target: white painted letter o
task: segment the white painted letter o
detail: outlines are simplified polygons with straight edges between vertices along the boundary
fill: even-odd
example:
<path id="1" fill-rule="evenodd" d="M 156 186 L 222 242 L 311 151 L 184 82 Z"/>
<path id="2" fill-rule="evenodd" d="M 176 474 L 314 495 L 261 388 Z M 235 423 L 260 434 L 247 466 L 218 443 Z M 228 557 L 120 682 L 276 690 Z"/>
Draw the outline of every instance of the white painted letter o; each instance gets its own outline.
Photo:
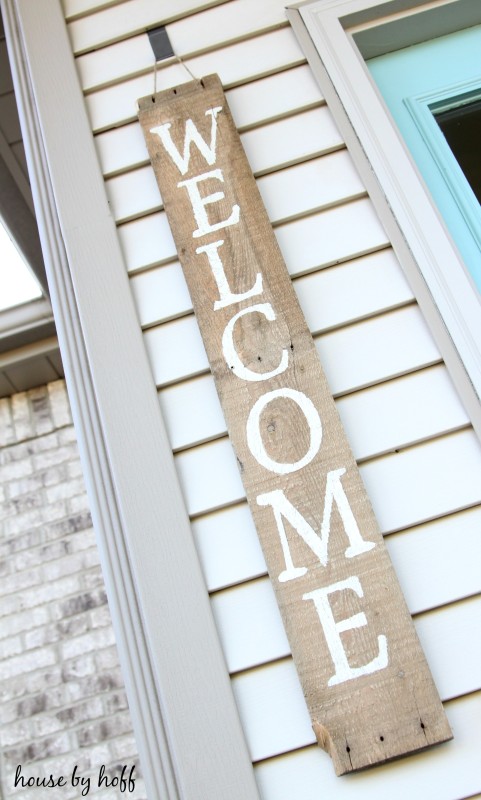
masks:
<path id="1" fill-rule="evenodd" d="M 282 388 L 265 393 L 256 402 L 252 408 L 248 418 L 246 427 L 247 441 L 250 451 L 260 465 L 277 474 L 288 474 L 299 470 L 311 462 L 319 450 L 322 439 L 322 426 L 320 417 L 312 401 L 302 392 L 288 388 Z M 260 417 L 266 406 L 276 398 L 286 398 L 294 401 L 303 412 L 309 426 L 310 434 L 310 445 L 303 458 L 293 463 L 279 463 L 269 457 L 265 449 L 259 429 Z"/>

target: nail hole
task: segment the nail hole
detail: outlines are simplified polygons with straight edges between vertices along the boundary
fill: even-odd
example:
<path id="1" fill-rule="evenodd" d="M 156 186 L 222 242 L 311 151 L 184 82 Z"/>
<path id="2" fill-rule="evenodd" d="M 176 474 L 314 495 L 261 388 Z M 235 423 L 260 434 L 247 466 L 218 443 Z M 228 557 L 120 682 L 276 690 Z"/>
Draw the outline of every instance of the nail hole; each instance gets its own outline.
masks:
<path id="1" fill-rule="evenodd" d="M 384 737 L 382 736 L 380 736 L 380 741 L 383 742 L 384 741 Z"/>
<path id="2" fill-rule="evenodd" d="M 257 359 L 260 363 L 262 360 L 263 359 L 259 356 L 258 355 Z"/>
<path id="3" fill-rule="evenodd" d="M 177 92 L 177 91 L 174 87 L 173 92 L 176 96 Z"/>
<path id="4" fill-rule="evenodd" d="M 349 753 L 350 753 L 351 750 L 349 746 L 346 747 L 346 752 Z"/>
<path id="5" fill-rule="evenodd" d="M 291 342 L 290 348 L 292 352 L 294 350 L 294 346 Z"/>
<path id="6" fill-rule="evenodd" d="M 425 724 L 421 721 L 420 725 L 423 730 L 425 728 Z"/>

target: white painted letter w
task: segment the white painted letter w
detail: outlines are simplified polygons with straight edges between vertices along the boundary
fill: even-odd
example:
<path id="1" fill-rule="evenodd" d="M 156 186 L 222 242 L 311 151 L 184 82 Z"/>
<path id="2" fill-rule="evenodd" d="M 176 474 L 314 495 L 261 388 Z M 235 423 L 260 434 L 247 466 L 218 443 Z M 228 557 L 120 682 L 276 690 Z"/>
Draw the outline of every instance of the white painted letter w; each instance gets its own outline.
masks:
<path id="1" fill-rule="evenodd" d="M 185 127 L 184 144 L 183 156 L 181 156 L 179 151 L 172 140 L 170 132 L 171 123 L 166 123 L 150 129 L 151 133 L 159 136 L 167 152 L 170 156 L 182 175 L 186 174 L 189 168 L 190 154 L 190 146 L 193 141 L 209 165 L 213 165 L 216 160 L 217 115 L 222 110 L 222 106 L 206 110 L 205 116 L 211 115 L 211 138 L 210 145 L 207 144 L 197 129 L 191 118 L 187 119 Z"/>

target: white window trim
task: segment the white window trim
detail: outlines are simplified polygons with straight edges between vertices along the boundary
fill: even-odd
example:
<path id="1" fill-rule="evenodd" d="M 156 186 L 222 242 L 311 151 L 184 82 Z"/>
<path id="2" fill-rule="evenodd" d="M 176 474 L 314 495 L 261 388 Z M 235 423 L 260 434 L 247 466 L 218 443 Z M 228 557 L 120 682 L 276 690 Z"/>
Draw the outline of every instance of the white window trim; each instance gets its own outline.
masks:
<path id="1" fill-rule="evenodd" d="M 111 214 L 73 58 L 60 0 L 0 0 L 7 38 L 51 296 L 81 456 L 137 744 L 150 800 L 259 800 L 257 787 L 194 543 L 134 305 L 114 220 Z"/>
<path id="2" fill-rule="evenodd" d="M 458 29 L 478 15 L 481 9 L 467 0 L 333 0 L 309 0 L 287 10 L 288 16 L 383 223 L 480 439 L 481 437 L 481 304 L 476 289 L 384 104 L 353 38 L 353 33 L 362 29 L 369 30 L 371 52 L 374 44 L 376 55 L 383 51 L 376 44 L 376 30 L 385 33 L 388 25 L 392 49 L 396 49 L 393 39 L 398 36 L 397 47 L 406 46 L 419 30 L 431 30 L 437 35 Z M 421 15 L 424 25 L 407 24 L 412 13 Z"/>

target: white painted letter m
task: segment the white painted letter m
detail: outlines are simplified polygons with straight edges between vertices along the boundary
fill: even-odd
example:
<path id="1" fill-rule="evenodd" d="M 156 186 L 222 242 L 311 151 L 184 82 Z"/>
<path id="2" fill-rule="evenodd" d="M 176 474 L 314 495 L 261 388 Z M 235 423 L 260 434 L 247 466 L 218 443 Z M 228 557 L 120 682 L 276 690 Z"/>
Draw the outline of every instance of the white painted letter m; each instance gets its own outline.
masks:
<path id="1" fill-rule="evenodd" d="M 365 553 L 375 547 L 375 543 L 363 540 L 358 526 L 341 483 L 340 477 L 347 471 L 342 468 L 327 473 L 323 515 L 320 534 L 316 533 L 303 516 L 286 497 L 283 491 L 278 489 L 258 496 L 257 503 L 261 506 L 272 506 L 284 557 L 286 568 L 279 574 L 278 581 L 285 582 L 303 576 L 307 571 L 307 567 L 295 567 L 291 555 L 284 525 L 284 517 L 316 556 L 322 565 L 326 566 L 328 562 L 328 545 L 330 533 L 332 509 L 335 501 L 338 510 L 350 545 L 345 552 L 345 557 L 350 558 Z"/>

